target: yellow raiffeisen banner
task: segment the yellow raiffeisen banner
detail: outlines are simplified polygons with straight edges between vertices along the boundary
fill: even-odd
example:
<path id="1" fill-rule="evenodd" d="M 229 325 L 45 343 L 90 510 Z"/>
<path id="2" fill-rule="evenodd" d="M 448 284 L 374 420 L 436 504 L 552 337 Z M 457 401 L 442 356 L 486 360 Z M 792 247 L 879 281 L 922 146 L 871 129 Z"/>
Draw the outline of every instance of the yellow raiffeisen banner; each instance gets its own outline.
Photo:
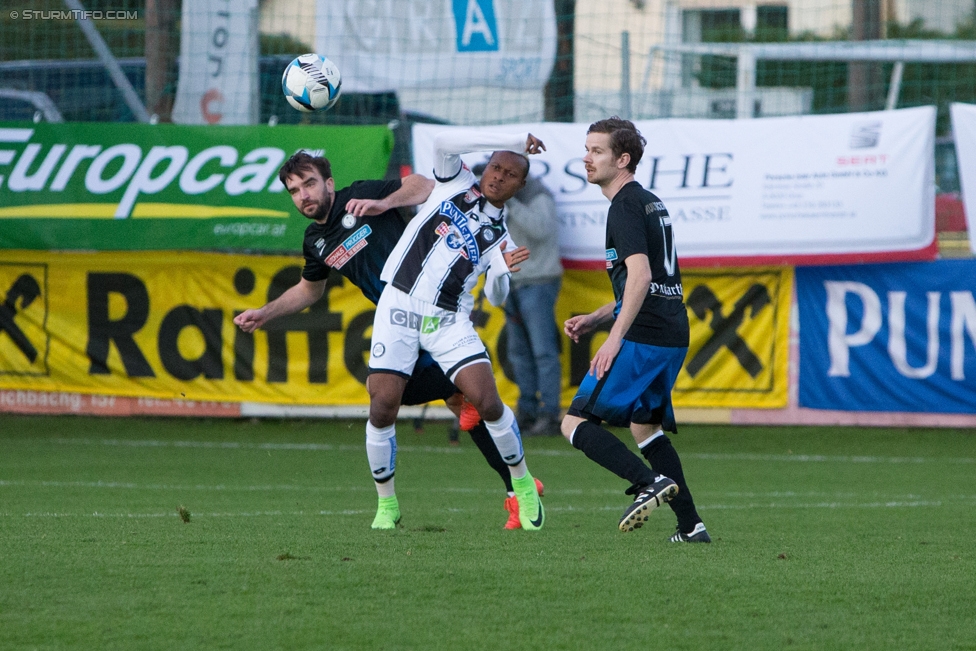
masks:
<path id="1" fill-rule="evenodd" d="M 232 255 L 180 252 L 54 253 L 32 251 L 0 251 L 0 388 L 205 401 L 254 402 L 300 405 L 364 405 L 369 402 L 363 385 L 374 306 L 346 281 L 335 275 L 324 298 L 305 312 L 273 321 L 266 330 L 246 335 L 233 324 L 235 314 L 271 300 L 298 281 L 303 263 L 301 257 Z M 786 405 L 787 351 L 792 272 L 789 268 L 687 271 L 683 275 L 692 329 L 692 344 L 674 398 L 680 406 L 781 407 Z M 556 312 L 559 322 L 613 300 L 605 272 L 567 271 Z M 518 390 L 506 377 L 502 311 L 478 299 L 473 317 L 491 353 L 503 400 L 514 405 Z M 598 333 L 576 345 L 563 335 L 563 407 L 567 406 L 605 333 Z"/>
<path id="2" fill-rule="evenodd" d="M 690 344 L 688 354 L 673 393 L 674 405 L 684 407 L 784 408 L 788 403 L 788 353 L 793 267 L 757 267 L 753 268 L 696 269 L 682 270 L 682 281 L 690 324 Z M 556 315 L 560 323 L 573 315 L 589 312 L 613 300 L 609 279 L 604 271 L 566 271 Z M 598 332 L 589 340 L 583 338 L 576 345 L 563 335 L 564 407 L 568 406 L 593 356 L 606 337 L 606 332 Z"/>
<path id="3" fill-rule="evenodd" d="M 784 408 L 788 403 L 788 360 L 791 302 L 793 291 L 793 267 L 768 267 L 764 268 L 712 269 L 682 270 L 683 287 L 691 328 L 691 339 L 688 353 L 673 393 L 675 405 L 687 407 Z"/>

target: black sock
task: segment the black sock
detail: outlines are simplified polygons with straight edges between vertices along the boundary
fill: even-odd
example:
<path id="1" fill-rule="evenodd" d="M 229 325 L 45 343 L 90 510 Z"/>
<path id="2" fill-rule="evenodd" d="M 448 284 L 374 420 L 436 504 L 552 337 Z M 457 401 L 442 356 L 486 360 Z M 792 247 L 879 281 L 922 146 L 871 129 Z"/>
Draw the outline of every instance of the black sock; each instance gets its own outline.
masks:
<path id="1" fill-rule="evenodd" d="M 469 433 L 473 441 L 482 453 L 490 466 L 499 474 L 506 486 L 507 492 L 514 492 L 511 479 L 511 474 L 508 466 L 502 458 L 485 424 L 484 420 L 481 420 Z"/>
<path id="2" fill-rule="evenodd" d="M 587 421 L 580 424 L 577 428 L 572 439 L 573 446 L 582 451 L 589 458 L 622 478 L 642 486 L 652 484 L 656 475 L 623 442 L 609 431 L 593 423 Z"/>
<path id="3" fill-rule="evenodd" d="M 649 463 L 654 472 L 666 476 L 675 481 L 679 489 L 678 495 L 667 503 L 677 516 L 679 529 L 682 533 L 688 533 L 692 531 L 697 523 L 703 522 L 697 513 L 692 496 L 684 477 L 680 459 L 669 438 L 663 434 L 641 449 L 642 454 Z"/>

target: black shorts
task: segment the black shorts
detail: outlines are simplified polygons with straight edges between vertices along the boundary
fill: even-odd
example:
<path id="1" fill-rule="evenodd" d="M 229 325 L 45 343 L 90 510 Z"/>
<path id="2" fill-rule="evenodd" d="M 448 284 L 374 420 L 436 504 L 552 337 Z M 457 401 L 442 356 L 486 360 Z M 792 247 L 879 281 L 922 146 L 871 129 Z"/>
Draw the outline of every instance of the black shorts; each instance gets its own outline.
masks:
<path id="1" fill-rule="evenodd" d="M 401 405 L 417 405 L 439 400 L 445 400 L 459 392 L 456 386 L 449 380 L 440 367 L 426 351 L 421 351 L 420 356 L 406 385 L 401 401 Z"/>

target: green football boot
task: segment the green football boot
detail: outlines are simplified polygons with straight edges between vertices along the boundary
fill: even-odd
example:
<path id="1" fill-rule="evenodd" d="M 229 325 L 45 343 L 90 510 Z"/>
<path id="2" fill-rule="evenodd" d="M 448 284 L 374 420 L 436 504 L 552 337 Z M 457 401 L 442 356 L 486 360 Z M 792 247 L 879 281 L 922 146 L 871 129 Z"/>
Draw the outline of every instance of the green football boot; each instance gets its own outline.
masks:
<path id="1" fill-rule="evenodd" d="M 376 515 L 372 524 L 371 528 L 375 530 L 392 530 L 396 528 L 401 518 L 397 497 L 378 497 L 378 506 Z"/>
<path id="2" fill-rule="evenodd" d="M 540 500 L 536 482 L 529 472 L 521 479 L 512 478 L 512 483 L 519 507 L 519 519 L 524 530 L 538 530 L 542 528 L 545 520 L 544 509 Z"/>

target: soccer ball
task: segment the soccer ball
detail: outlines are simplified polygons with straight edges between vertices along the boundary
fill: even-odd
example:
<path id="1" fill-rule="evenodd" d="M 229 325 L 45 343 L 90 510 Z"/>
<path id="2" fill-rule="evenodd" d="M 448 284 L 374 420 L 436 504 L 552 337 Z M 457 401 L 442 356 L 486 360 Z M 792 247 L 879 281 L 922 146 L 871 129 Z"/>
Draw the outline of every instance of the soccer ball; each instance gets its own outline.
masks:
<path id="1" fill-rule="evenodd" d="M 285 98 L 292 107 L 303 112 L 330 109 L 339 98 L 341 90 L 341 77 L 338 67 L 329 59 L 316 53 L 308 53 L 297 57 L 285 68 L 282 78 L 282 88 Z"/>

